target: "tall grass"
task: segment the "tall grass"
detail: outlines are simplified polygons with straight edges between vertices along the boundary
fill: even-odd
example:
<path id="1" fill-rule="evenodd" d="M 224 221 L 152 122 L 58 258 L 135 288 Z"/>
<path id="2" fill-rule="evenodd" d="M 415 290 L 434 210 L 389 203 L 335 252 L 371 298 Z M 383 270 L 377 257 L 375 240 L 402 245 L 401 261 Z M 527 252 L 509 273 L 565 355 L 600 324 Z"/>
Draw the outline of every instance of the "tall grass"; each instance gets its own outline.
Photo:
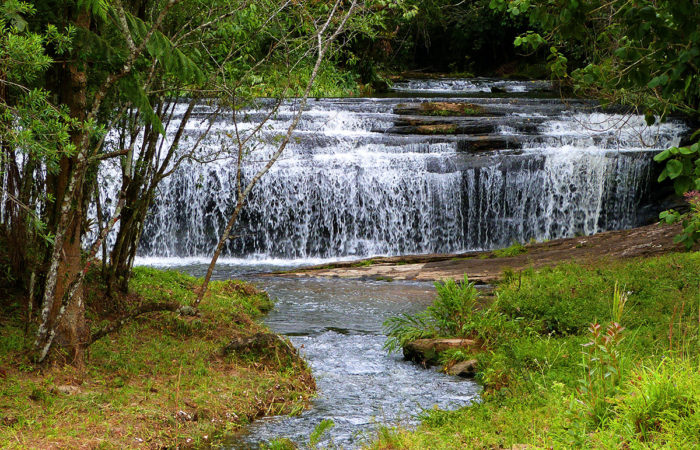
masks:
<path id="1" fill-rule="evenodd" d="M 474 307 L 479 297 L 479 293 L 473 283 L 468 281 L 466 274 L 462 283 L 458 283 L 451 279 L 434 283 L 437 294 L 436 301 L 423 312 L 416 314 L 404 314 L 387 319 L 383 325 L 388 338 L 383 347 L 390 352 L 396 351 L 415 339 L 451 336 L 463 337 L 468 330 L 467 325 L 471 322 L 475 312 Z"/>
<path id="2" fill-rule="evenodd" d="M 458 411 L 431 410 L 415 433 L 400 429 L 383 430 L 374 448 L 508 448 L 526 446 L 537 448 L 700 448 L 700 281 L 700 253 L 677 253 L 658 257 L 625 261 L 604 261 L 589 265 L 564 264 L 557 267 L 523 271 L 522 280 L 505 280 L 497 289 L 497 300 L 489 307 L 472 310 L 458 331 L 463 336 L 483 336 L 490 340 L 479 355 L 477 379 L 485 385 L 480 403 Z M 434 331 L 415 323 L 416 334 Z M 434 317 L 420 315 L 436 328 Z"/>

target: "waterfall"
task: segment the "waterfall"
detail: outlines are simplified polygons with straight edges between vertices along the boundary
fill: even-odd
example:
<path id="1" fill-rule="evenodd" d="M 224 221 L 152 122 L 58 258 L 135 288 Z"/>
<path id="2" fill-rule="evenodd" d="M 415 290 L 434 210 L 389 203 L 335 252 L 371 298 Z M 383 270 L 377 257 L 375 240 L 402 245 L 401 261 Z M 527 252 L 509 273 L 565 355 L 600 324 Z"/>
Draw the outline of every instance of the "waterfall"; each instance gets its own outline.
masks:
<path id="1" fill-rule="evenodd" d="M 399 117 L 394 110 L 403 103 L 436 101 L 401 93 L 395 98 L 369 99 L 322 99 L 311 101 L 284 155 L 254 188 L 224 253 L 232 257 L 297 259 L 454 252 L 508 245 L 513 241 L 544 240 L 642 225 L 652 211 L 650 189 L 654 180 L 653 154 L 660 149 L 677 144 L 685 126 L 672 122 L 646 127 L 642 117 L 605 114 L 583 100 L 565 104 L 557 99 L 493 98 L 437 99 L 443 101 L 468 101 L 501 111 L 493 136 L 516 138 L 521 147 L 474 153 L 461 135 L 437 135 L 391 134 L 391 128 Z M 188 162 L 164 181 L 144 227 L 140 250 L 142 256 L 194 256 L 210 254 L 234 206 L 236 188 L 234 162 L 226 159 L 203 165 Z M 398 87 L 413 94 L 438 90 L 485 90 L 495 86 L 500 91 L 521 92 L 530 88 L 543 89 L 542 83 L 469 81 L 413 81 Z M 293 114 L 293 104 L 286 104 L 272 120 L 259 149 L 253 152 L 243 174 L 250 178 L 273 147 L 275 135 L 283 134 Z M 217 146 L 234 125 L 223 116 L 214 126 L 214 134 L 206 145 Z M 251 130 L 264 112 L 251 110 L 239 124 L 240 129 Z M 193 134 L 203 125 L 193 124 L 187 132 Z"/>

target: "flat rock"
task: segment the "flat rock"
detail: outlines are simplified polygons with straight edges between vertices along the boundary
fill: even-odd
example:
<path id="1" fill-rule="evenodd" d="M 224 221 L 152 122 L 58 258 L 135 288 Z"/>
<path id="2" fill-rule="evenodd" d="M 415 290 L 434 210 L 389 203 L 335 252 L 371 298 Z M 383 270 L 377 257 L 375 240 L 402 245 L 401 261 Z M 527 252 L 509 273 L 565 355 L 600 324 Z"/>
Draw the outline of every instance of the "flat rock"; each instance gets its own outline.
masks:
<path id="1" fill-rule="evenodd" d="M 66 395 L 75 395 L 81 393 L 81 391 L 80 387 L 76 386 L 68 385 L 60 385 L 55 388 L 57 392 Z"/>
<path id="2" fill-rule="evenodd" d="M 401 280 L 434 281 L 447 279 L 462 280 L 466 274 L 470 280 L 479 284 L 492 284 L 502 278 L 504 270 L 508 269 L 515 273 L 532 268 L 550 266 L 573 260 L 578 262 L 597 261 L 604 257 L 611 260 L 639 257 L 648 257 L 682 250 L 682 246 L 673 243 L 673 237 L 682 231 L 680 225 L 662 226 L 653 224 L 646 226 L 627 230 L 603 232 L 591 236 L 560 239 L 526 245 L 528 251 L 511 257 L 492 257 L 491 251 L 449 254 L 411 255 L 396 257 L 376 257 L 368 260 L 346 261 L 328 265 L 304 268 L 282 273 L 274 273 L 269 275 L 304 277 L 334 277 L 364 279 L 368 278 Z"/>

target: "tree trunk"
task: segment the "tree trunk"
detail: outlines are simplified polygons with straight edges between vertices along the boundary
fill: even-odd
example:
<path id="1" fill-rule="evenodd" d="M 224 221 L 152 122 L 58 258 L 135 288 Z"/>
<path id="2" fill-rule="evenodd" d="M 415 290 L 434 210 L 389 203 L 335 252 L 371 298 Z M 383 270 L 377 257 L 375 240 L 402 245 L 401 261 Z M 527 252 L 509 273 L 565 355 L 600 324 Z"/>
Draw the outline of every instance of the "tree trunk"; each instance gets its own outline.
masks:
<path id="1" fill-rule="evenodd" d="M 57 263 L 54 274 L 50 269 L 45 282 L 44 310 L 42 314 L 42 326 L 38 335 L 36 345 L 40 351 L 39 359 L 43 359 L 50 348 L 55 350 L 54 354 L 61 360 L 80 367 L 84 361 L 84 350 L 89 338 L 85 317 L 85 307 L 83 299 L 83 289 L 78 289 L 71 300 L 68 294 L 71 284 L 76 278 L 82 267 L 81 258 L 81 240 L 83 233 L 85 182 L 86 164 L 78 159 L 85 141 L 83 131 L 76 131 L 72 137 L 72 141 L 76 146 L 76 155 L 65 157 L 60 161 L 59 172 L 47 180 L 48 192 L 54 195 L 55 199 L 53 211 L 49 216 L 49 227 L 57 237 L 56 244 L 60 246 L 60 252 L 51 251 L 48 260 L 49 267 Z M 58 80 L 58 92 L 61 103 L 67 105 L 73 118 L 83 121 L 87 115 L 87 74 L 79 62 L 72 62 L 59 69 Z M 79 13 L 76 22 L 77 26 L 89 28 L 89 14 L 83 11 Z"/>

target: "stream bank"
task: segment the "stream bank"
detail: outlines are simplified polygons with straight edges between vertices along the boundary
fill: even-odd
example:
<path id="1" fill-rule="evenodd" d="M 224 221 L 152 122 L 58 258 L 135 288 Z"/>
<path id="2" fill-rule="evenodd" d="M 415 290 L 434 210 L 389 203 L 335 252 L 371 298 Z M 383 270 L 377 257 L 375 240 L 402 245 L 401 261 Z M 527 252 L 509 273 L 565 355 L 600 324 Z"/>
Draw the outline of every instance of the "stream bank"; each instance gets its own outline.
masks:
<path id="1" fill-rule="evenodd" d="M 386 338 L 382 326 L 383 320 L 395 314 L 416 313 L 429 305 L 436 295 L 432 283 L 418 282 L 387 283 L 371 281 L 265 277 L 252 273 L 269 267 L 224 264 L 217 266 L 214 277 L 222 279 L 231 277 L 242 278 L 263 287 L 275 301 L 275 307 L 263 320 L 270 329 L 287 337 L 306 360 L 313 371 L 318 394 L 311 402 L 309 409 L 296 411 L 297 415 L 264 418 L 253 423 L 242 433 L 230 437 L 226 442 L 227 448 L 258 449 L 260 444 L 282 436 L 303 447 L 316 426 L 324 420 L 333 420 L 334 426 L 319 442 L 320 446 L 336 445 L 342 448 L 356 448 L 369 443 L 377 436 L 377 430 L 384 426 L 413 427 L 419 423 L 418 415 L 431 408 L 454 409 L 468 405 L 477 399 L 480 388 L 474 381 L 424 369 L 421 365 L 404 361 L 400 354 L 387 354 L 384 345 Z M 178 265 L 177 269 L 198 275 L 207 269 L 205 265 Z"/>
<path id="2" fill-rule="evenodd" d="M 168 311 L 145 314 L 127 322 L 122 328 L 100 339 L 90 346 L 85 366 L 77 368 L 60 364 L 33 365 L 27 361 L 25 350 L 31 345 L 31 328 L 28 340 L 20 320 L 23 311 L 19 299 L 0 297 L 0 445 L 4 448 L 176 448 L 220 445 L 222 438 L 264 415 L 285 414 L 305 409 L 315 391 L 315 382 L 308 367 L 295 350 L 276 338 L 268 339 L 266 345 L 227 355 L 222 351 L 238 338 L 257 335 L 273 337 L 259 319 L 274 306 L 268 296 L 247 283 L 226 280 L 213 282 L 199 309 L 199 316 L 181 316 Z M 96 274 L 89 276 L 86 306 L 95 331 L 106 317 L 112 319 L 132 309 L 149 303 L 166 302 L 190 305 L 202 281 L 178 272 L 137 267 L 131 280 L 129 295 L 108 301 Z"/>
<path id="3" fill-rule="evenodd" d="M 370 448 L 444 449 L 482 448 L 698 448 L 700 444 L 700 352 L 700 252 L 683 252 L 640 258 L 596 261 L 585 265 L 566 263 L 553 267 L 525 270 L 521 276 L 499 283 L 496 301 L 460 317 L 459 339 L 479 339 L 485 350 L 475 355 L 451 354 L 458 359 L 476 358 L 476 377 L 485 386 L 479 403 L 456 411 L 432 410 L 425 415 L 420 426 L 413 431 L 401 426 L 384 429 Z M 432 337 L 433 330 L 425 328 L 425 337 Z M 415 335 L 416 330 L 406 329 L 406 336 Z"/>

